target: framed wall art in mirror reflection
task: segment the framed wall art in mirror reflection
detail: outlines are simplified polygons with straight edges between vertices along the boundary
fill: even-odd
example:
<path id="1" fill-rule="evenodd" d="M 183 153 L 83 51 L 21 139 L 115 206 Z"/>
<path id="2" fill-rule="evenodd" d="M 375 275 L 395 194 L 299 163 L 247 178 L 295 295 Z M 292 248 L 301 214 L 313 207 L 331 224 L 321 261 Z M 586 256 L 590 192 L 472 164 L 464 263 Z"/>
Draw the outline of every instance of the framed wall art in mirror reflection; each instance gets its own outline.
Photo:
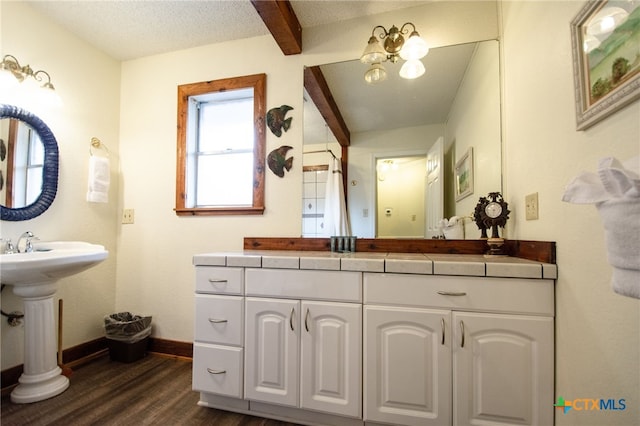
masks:
<path id="1" fill-rule="evenodd" d="M 455 169 L 455 198 L 457 202 L 474 193 L 473 158 L 473 149 L 471 146 L 460 159 L 456 162 Z"/>
<path id="2" fill-rule="evenodd" d="M 571 23 L 572 48 L 574 67 L 574 77 L 576 104 L 576 121 L 578 130 L 586 129 L 627 105 L 640 98 L 640 3 L 617 0 L 589 0 Z"/>

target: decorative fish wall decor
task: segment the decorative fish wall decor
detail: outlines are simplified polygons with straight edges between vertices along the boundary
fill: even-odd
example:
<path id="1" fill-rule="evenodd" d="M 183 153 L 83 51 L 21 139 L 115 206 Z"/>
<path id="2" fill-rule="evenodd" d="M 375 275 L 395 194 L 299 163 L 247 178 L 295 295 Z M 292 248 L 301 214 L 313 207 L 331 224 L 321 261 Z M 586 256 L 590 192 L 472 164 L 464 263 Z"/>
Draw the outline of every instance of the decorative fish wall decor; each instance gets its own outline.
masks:
<path id="1" fill-rule="evenodd" d="M 268 166 L 273 172 L 275 174 L 280 177 L 284 177 L 285 171 L 290 171 L 292 167 L 293 157 L 286 158 L 287 152 L 293 147 L 289 146 L 282 146 L 270 152 L 267 158 L 267 162 Z"/>
<path id="2" fill-rule="evenodd" d="M 273 108 L 268 111 L 266 116 L 267 124 L 272 133 L 278 137 L 282 135 L 283 128 L 285 132 L 289 129 L 291 125 L 292 117 L 285 119 L 285 117 L 288 111 L 293 110 L 292 106 L 285 105 L 275 108 Z"/>

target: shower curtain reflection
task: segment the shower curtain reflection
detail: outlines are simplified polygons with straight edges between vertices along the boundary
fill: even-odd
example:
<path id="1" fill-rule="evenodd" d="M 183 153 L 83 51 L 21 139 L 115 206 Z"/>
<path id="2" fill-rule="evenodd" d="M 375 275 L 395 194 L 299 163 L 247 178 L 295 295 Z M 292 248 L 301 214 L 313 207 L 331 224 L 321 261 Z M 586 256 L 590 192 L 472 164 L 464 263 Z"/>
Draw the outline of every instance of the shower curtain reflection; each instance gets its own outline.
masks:
<path id="1" fill-rule="evenodd" d="M 341 163 L 334 156 L 329 163 L 329 170 L 326 187 L 325 200 L 325 213 L 324 217 L 325 229 L 325 236 L 350 236 L 351 232 L 345 199 L 342 175 Z"/>

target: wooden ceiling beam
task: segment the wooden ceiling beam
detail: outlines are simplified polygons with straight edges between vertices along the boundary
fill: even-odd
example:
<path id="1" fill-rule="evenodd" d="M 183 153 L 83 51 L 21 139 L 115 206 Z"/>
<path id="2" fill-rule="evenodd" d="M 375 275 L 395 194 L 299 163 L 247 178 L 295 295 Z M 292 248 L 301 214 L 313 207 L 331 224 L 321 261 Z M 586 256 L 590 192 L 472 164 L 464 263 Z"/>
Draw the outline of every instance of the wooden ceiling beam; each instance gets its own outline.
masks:
<path id="1" fill-rule="evenodd" d="M 310 96 L 332 132 L 341 146 L 346 147 L 350 145 L 350 132 L 333 97 L 329 87 L 319 66 L 305 67 L 304 74 L 304 87 Z"/>
<path id="2" fill-rule="evenodd" d="M 273 37 L 285 55 L 293 55 L 302 53 L 302 28 L 294 12 L 289 0 L 251 0 L 252 4 L 260 16 L 271 33 Z"/>

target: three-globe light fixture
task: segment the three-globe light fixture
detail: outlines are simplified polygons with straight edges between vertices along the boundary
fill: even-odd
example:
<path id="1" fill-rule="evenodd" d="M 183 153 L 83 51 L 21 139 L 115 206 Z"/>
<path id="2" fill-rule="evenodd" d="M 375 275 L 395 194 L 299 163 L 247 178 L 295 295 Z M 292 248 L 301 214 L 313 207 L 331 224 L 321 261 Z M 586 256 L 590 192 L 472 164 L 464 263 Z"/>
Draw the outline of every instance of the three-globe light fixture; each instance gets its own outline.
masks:
<path id="1" fill-rule="evenodd" d="M 420 59 L 427 55 L 429 49 L 427 44 L 420 36 L 413 23 L 407 22 L 399 29 L 394 25 L 387 31 L 384 27 L 379 25 L 373 28 L 371 36 L 365 49 L 360 59 L 361 62 L 370 65 L 364 76 L 366 82 L 372 84 L 380 82 L 387 78 L 387 73 L 381 62 L 388 61 L 395 63 L 401 58 L 406 61 L 400 69 L 399 74 L 404 79 L 416 79 L 425 73 L 425 69 Z M 405 34 L 410 34 L 405 42 Z M 409 25 L 413 31 L 409 33 Z M 384 45 L 380 45 L 380 41 L 384 41 Z M 376 37 L 376 30 L 380 31 Z"/>

